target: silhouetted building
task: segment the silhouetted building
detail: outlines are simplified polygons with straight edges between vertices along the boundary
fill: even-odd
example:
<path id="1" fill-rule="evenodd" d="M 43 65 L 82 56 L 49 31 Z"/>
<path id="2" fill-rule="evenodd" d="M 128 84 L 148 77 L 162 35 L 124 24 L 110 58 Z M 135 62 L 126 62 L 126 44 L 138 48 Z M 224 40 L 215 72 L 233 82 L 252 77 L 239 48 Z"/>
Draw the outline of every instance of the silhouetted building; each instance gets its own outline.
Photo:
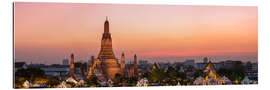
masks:
<path id="1" fill-rule="evenodd" d="M 15 62 L 15 71 L 19 70 L 20 69 L 26 69 L 27 68 L 27 64 L 24 62 Z"/>
<path id="2" fill-rule="evenodd" d="M 195 60 L 191 59 L 187 60 L 184 62 L 184 65 L 189 66 L 193 66 L 194 68 L 195 64 Z"/>
<path id="3" fill-rule="evenodd" d="M 91 56 L 91 66 L 94 62 L 95 57 L 93 56 Z"/>
<path id="4" fill-rule="evenodd" d="M 138 61 L 139 65 L 147 65 L 148 63 L 148 61 L 146 60 L 140 60 Z"/>
<path id="5" fill-rule="evenodd" d="M 208 63 L 208 58 L 206 57 L 203 58 L 203 63 Z"/>
<path id="6" fill-rule="evenodd" d="M 87 71 L 89 71 L 90 67 L 93 65 L 95 57 L 94 59 L 94 56 L 91 56 L 87 63 Z"/>
<path id="7" fill-rule="evenodd" d="M 54 64 L 56 65 L 42 66 L 40 69 L 44 71 L 47 76 L 56 77 L 60 76 L 63 77 L 69 74 L 70 68 L 68 65 L 58 65 Z"/>
<path id="8" fill-rule="evenodd" d="M 67 59 L 63 59 L 62 64 L 63 65 L 69 65 L 69 60 Z"/>

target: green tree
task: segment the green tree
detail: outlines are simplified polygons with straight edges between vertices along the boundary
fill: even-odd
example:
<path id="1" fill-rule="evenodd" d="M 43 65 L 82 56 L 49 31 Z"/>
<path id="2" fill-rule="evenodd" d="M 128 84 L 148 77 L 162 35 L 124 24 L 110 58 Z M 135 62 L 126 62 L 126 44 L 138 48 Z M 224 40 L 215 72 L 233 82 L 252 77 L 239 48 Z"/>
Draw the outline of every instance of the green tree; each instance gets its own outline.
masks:
<path id="1" fill-rule="evenodd" d="M 231 73 L 232 75 L 232 70 L 230 69 L 222 68 L 218 70 L 217 73 L 218 75 L 223 76 L 230 77 Z"/>
<path id="2" fill-rule="evenodd" d="M 47 83 L 48 85 L 46 86 L 52 87 L 60 84 L 61 82 L 62 81 L 58 79 L 60 78 L 55 77 L 51 77 L 53 78 L 48 78 L 48 82 Z"/>
<path id="3" fill-rule="evenodd" d="M 179 63 L 178 64 L 177 62 L 175 67 L 178 72 L 181 68 L 182 66 L 183 68 L 183 64 Z"/>
<path id="4" fill-rule="evenodd" d="M 166 76 L 167 76 L 165 71 L 162 69 L 155 69 L 153 70 L 149 73 L 147 79 L 148 77 L 150 81 L 154 83 L 160 83 L 165 80 Z"/>
<path id="5" fill-rule="evenodd" d="M 34 78 L 43 77 L 44 78 L 46 76 L 44 71 L 39 68 L 28 68 L 26 69 L 20 69 L 15 72 L 15 77 L 21 78 L 20 77 L 26 78 L 24 79 L 26 80 L 30 80 L 28 81 L 32 82 L 36 79 Z"/>
<path id="6" fill-rule="evenodd" d="M 245 69 L 242 62 L 240 61 L 238 61 L 232 66 L 231 71 L 232 69 L 232 74 L 230 78 L 233 80 L 242 81 L 244 79 L 245 75 Z"/>
<path id="7" fill-rule="evenodd" d="M 178 76 L 177 78 L 178 74 L 178 73 L 175 68 L 174 68 L 170 66 L 169 65 L 167 72 L 166 71 L 167 75 L 167 83 L 169 83 L 171 85 L 176 85 L 177 83 Z"/>
<path id="8" fill-rule="evenodd" d="M 87 72 L 87 63 L 81 63 L 80 66 L 80 72 L 83 74 L 81 75 L 85 75 L 85 72 Z"/>
<path id="9" fill-rule="evenodd" d="M 226 68 L 222 68 L 217 71 L 217 72 L 219 75 L 228 77 L 230 80 L 235 81 L 242 81 L 244 79 L 245 75 L 245 69 L 242 62 L 240 61 L 238 61 L 230 67 Z"/>
<path id="10" fill-rule="evenodd" d="M 203 72 L 202 70 L 196 70 L 196 71 L 193 75 L 194 78 L 196 78 L 200 76 L 205 77 L 206 76 Z"/>
<path id="11" fill-rule="evenodd" d="M 115 79 L 114 77 L 113 81 L 115 85 L 113 86 L 119 86 L 119 83 L 123 83 L 124 77 L 124 76 L 118 73 L 115 75 Z"/>
<path id="12" fill-rule="evenodd" d="M 177 75 L 177 81 L 181 83 L 182 84 L 184 84 L 186 82 L 187 78 L 186 73 L 184 72 L 178 72 Z"/>
<path id="13" fill-rule="evenodd" d="M 175 80 L 177 77 L 177 73 L 178 73 L 173 67 L 169 66 L 167 72 L 169 78 Z"/>
<path id="14" fill-rule="evenodd" d="M 86 82 L 92 86 L 99 86 L 98 78 L 94 75 L 93 75 L 88 79 L 86 79 Z"/>

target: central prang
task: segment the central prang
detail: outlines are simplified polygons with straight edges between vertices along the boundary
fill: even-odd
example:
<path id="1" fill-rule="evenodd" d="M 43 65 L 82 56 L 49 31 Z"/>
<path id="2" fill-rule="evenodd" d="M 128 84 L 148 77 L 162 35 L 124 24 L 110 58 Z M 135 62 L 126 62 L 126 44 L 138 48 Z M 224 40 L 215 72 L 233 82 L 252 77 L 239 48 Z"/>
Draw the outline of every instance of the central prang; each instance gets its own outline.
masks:
<path id="1" fill-rule="evenodd" d="M 109 22 L 106 16 L 106 20 L 104 24 L 104 31 L 101 42 L 101 48 L 97 58 L 95 59 L 93 64 L 90 67 L 87 76 L 88 79 L 89 77 L 90 79 L 91 75 L 96 75 L 97 77 L 102 79 L 104 76 L 108 79 L 114 79 L 116 74 L 120 74 L 124 76 L 128 75 L 125 72 L 125 60 L 124 53 L 122 53 L 121 60 L 121 67 L 120 65 L 114 54 L 112 47 L 112 40 L 111 35 L 109 31 Z M 134 63 L 133 67 L 135 68 L 129 68 L 134 72 L 129 72 L 129 77 L 132 77 L 137 76 L 137 57 L 135 53 L 134 59 Z"/>

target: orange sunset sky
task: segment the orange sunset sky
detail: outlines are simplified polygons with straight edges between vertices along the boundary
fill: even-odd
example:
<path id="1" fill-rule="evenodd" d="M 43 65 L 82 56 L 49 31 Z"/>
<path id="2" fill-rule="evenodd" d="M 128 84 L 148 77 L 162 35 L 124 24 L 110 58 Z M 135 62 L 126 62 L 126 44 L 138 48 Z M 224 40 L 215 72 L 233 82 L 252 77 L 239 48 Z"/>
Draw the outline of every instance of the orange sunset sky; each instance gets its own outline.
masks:
<path id="1" fill-rule="evenodd" d="M 29 62 L 50 64 L 55 63 L 61 63 L 62 59 L 68 58 L 71 53 L 74 53 L 76 61 L 84 60 L 85 61 L 89 59 L 91 55 L 97 56 L 100 49 L 101 40 L 106 16 L 108 16 L 110 24 L 110 31 L 112 35 L 113 45 L 114 52 L 117 58 L 120 58 L 121 53 L 124 52 L 127 59 L 131 59 L 134 54 L 137 54 L 139 60 L 151 57 L 168 57 L 167 60 L 171 57 L 187 57 L 192 58 L 192 56 L 212 56 L 241 57 L 256 57 L 254 58 L 228 58 L 232 59 L 252 61 L 257 61 L 258 45 L 258 20 L 257 7 L 253 6 L 195 6 L 173 5 L 151 5 L 105 4 L 68 3 L 41 3 L 19 2 L 14 2 L 14 45 L 15 61 L 25 61 Z"/>

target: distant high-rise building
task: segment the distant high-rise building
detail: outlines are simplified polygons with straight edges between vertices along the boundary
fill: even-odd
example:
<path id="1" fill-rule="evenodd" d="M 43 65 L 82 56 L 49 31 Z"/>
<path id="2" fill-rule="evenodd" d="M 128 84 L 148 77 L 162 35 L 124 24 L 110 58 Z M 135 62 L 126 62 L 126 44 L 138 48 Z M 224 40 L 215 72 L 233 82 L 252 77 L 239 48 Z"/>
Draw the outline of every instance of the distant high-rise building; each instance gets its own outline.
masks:
<path id="1" fill-rule="evenodd" d="M 125 58 L 124 53 L 122 53 L 121 60 L 121 67 L 120 65 L 121 69 L 121 73 L 124 74 L 125 72 Z"/>
<path id="2" fill-rule="evenodd" d="M 89 65 L 87 66 L 92 66 L 94 62 L 94 58 L 95 60 L 94 56 L 91 56 L 87 63 Z"/>
<path id="3" fill-rule="evenodd" d="M 91 66 L 91 61 L 90 58 L 87 62 L 87 70 L 88 72 Z"/>
<path id="4" fill-rule="evenodd" d="M 74 61 L 74 54 L 72 53 L 70 57 L 70 70 L 69 74 L 72 76 L 74 72 L 74 66 L 75 68 Z"/>
<path id="5" fill-rule="evenodd" d="M 134 58 L 134 71 L 135 77 L 138 73 L 137 68 L 138 70 L 137 65 L 137 57 L 135 53 Z"/>
<path id="6" fill-rule="evenodd" d="M 208 58 L 206 57 L 203 58 L 203 63 L 208 63 Z"/>
<path id="7" fill-rule="evenodd" d="M 62 64 L 63 65 L 69 65 L 69 60 L 67 59 L 63 59 Z"/>

